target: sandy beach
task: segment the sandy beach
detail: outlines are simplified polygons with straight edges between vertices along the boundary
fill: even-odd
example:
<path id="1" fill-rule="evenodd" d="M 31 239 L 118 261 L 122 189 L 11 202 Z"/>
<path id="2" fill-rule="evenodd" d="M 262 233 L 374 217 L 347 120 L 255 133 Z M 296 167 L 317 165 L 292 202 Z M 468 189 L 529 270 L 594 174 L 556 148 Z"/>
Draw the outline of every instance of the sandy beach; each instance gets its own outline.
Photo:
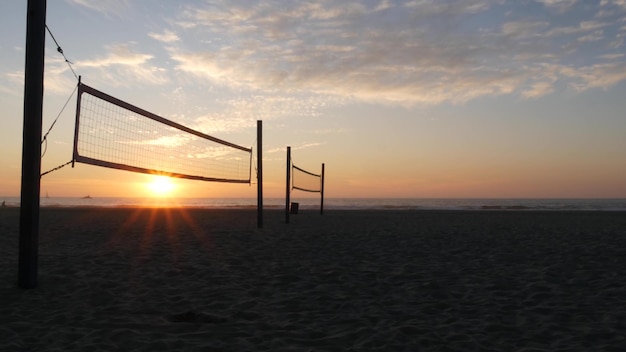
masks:
<path id="1" fill-rule="evenodd" d="M 0 297 L 0 351 L 589 351 L 626 351 L 626 212 L 423 211 L 328 211 L 322 217 L 314 211 L 303 211 L 285 225 L 283 211 L 266 211 L 264 229 L 256 229 L 256 210 L 158 209 L 134 208 L 46 208 L 42 210 L 39 255 L 39 286 L 32 290 L 17 289 L 17 261 L 19 208 L 0 208 Z"/>

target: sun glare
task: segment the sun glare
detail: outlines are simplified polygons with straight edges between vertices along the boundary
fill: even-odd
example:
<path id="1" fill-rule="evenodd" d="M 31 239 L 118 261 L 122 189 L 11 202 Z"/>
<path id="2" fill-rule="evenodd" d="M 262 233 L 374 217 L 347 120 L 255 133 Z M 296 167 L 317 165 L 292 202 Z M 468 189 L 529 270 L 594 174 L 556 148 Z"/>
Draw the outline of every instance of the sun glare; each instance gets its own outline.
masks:
<path id="1" fill-rule="evenodd" d="M 175 188 L 175 184 L 171 180 L 171 178 L 164 176 L 154 176 L 153 180 L 149 183 L 147 185 L 148 188 L 154 196 L 166 196 L 171 195 Z"/>

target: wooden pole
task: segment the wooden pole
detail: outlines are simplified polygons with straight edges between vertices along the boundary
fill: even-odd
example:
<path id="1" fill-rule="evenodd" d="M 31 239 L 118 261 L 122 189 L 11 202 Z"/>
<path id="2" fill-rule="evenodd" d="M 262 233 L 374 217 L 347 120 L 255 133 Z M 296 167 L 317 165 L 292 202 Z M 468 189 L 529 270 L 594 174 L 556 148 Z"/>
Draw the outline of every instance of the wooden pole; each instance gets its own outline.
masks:
<path id="1" fill-rule="evenodd" d="M 258 119 L 257 124 L 257 187 L 257 227 L 262 229 L 263 225 L 263 173 L 262 150 L 262 121 Z"/>
<path id="2" fill-rule="evenodd" d="M 27 11 L 26 45 L 24 87 L 24 110 L 23 133 L 21 186 L 20 220 L 18 282 L 19 287 L 28 289 L 35 288 L 37 284 L 40 191 L 41 158 L 42 118 L 44 84 L 44 64 L 46 13 L 46 0 L 28 0 Z"/>
<path id="3" fill-rule="evenodd" d="M 324 181 L 325 169 L 325 165 L 326 164 L 322 163 L 321 180 L 321 186 L 320 190 L 321 196 L 321 201 L 320 214 L 323 215 L 324 201 Z"/>
<path id="4" fill-rule="evenodd" d="M 286 166 L 286 193 L 285 216 L 285 222 L 289 225 L 290 215 L 290 177 L 291 171 L 290 173 L 291 163 L 291 147 L 289 146 L 287 147 Z"/>

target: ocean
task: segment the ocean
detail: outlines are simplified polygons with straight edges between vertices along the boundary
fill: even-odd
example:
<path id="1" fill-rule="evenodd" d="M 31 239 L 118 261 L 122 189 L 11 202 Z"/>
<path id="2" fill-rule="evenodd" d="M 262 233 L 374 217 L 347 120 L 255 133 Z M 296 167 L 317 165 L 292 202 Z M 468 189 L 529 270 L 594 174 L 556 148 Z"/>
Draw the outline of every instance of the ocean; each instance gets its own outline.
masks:
<path id="1" fill-rule="evenodd" d="M 481 199 L 477 198 L 465 199 L 417 199 L 395 198 L 330 198 L 324 200 L 324 209 L 335 210 L 463 210 L 471 211 L 476 210 L 513 210 L 536 211 L 550 210 L 593 211 L 626 211 L 626 199 Z M 41 207 L 62 207 L 83 206 L 106 207 L 143 206 L 171 206 L 205 208 L 256 208 L 257 200 L 253 198 L 143 198 L 97 197 L 88 198 L 72 197 L 43 197 L 40 202 Z M 300 209 L 320 209 L 320 198 L 291 199 L 298 203 Z M 285 198 L 264 198 L 264 209 L 280 209 L 285 207 Z M 20 203 L 20 197 L 0 197 L 4 206 L 18 207 Z"/>

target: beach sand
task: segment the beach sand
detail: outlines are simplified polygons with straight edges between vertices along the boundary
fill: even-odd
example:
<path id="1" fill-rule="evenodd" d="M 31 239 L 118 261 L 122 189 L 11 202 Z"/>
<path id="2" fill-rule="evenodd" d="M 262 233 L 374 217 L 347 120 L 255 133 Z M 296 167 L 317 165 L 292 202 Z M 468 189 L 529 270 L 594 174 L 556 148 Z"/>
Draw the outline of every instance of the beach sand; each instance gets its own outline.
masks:
<path id="1" fill-rule="evenodd" d="M 626 351 L 626 212 L 427 211 L 328 211 L 322 216 L 310 209 L 291 216 L 291 224 L 285 224 L 283 211 L 266 211 L 264 229 L 256 229 L 256 210 L 51 208 L 42 209 L 39 254 L 39 284 L 35 290 L 17 289 L 17 263 L 19 208 L 0 208 L 0 297 L 0 351 L 541 351 Z"/>

